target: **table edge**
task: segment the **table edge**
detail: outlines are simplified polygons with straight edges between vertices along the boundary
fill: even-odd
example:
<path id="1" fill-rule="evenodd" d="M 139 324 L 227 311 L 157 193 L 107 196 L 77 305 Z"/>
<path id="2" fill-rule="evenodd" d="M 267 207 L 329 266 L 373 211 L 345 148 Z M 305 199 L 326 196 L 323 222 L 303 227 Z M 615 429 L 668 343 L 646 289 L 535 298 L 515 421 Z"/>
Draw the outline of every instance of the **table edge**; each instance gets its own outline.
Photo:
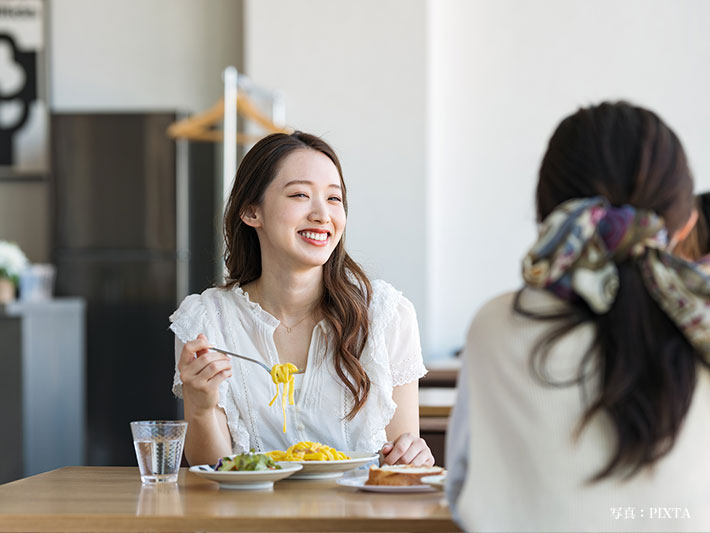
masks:
<path id="1" fill-rule="evenodd" d="M 39 516 L 13 515 L 3 515 L 0 524 L 0 532 L 4 533 L 33 531 L 38 533 L 59 531 L 76 532 L 90 531 L 94 532 L 139 531 L 151 530 L 156 532 L 229 531 L 300 532 L 336 531 L 348 532 L 352 531 L 385 532 L 428 532 L 432 533 L 461 531 L 451 519 L 439 518 L 398 519 L 378 518 L 358 518 L 354 519 L 322 518 L 307 518 L 261 517 L 255 518 L 155 516 L 95 515 L 86 514 L 75 515 L 48 514 Z"/>

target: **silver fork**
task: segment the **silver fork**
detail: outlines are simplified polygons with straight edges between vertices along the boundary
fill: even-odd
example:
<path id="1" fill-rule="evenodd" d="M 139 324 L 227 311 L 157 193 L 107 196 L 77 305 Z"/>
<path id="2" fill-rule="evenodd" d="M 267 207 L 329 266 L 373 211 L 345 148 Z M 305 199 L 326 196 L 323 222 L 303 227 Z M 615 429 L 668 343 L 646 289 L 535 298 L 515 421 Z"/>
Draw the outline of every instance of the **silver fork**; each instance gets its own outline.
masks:
<path id="1" fill-rule="evenodd" d="M 265 364 L 259 361 L 252 358 L 248 357 L 216 347 L 210 347 L 209 349 L 216 352 L 235 357 L 255 363 L 263 368 L 267 372 L 271 375 L 271 368 Z M 304 373 L 304 370 L 298 370 L 298 374 Z"/>

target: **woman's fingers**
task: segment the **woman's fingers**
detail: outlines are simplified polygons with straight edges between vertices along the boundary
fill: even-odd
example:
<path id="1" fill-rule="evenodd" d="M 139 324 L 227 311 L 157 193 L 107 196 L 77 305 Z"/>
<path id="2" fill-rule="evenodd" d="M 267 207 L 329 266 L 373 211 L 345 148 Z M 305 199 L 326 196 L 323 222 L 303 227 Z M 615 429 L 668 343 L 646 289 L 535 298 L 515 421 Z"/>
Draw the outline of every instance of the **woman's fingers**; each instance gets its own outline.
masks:
<path id="1" fill-rule="evenodd" d="M 227 371 L 231 373 L 231 362 L 229 357 L 223 354 L 209 351 L 209 344 L 205 336 L 201 334 L 197 339 L 185 343 L 178 366 L 183 384 L 188 387 L 207 388 L 207 383 L 221 373 Z"/>
<path id="2" fill-rule="evenodd" d="M 178 368 L 183 385 L 183 395 L 186 407 L 189 405 L 192 411 L 213 409 L 218 405 L 219 397 L 218 387 L 233 374 L 230 358 L 220 353 L 209 351 L 210 345 L 206 337 L 200 334 L 196 339 L 186 342 L 181 353 L 178 364 Z"/>
<path id="3" fill-rule="evenodd" d="M 378 454 L 379 458 L 379 465 L 381 465 L 385 464 L 385 458 L 387 454 L 391 451 L 393 447 L 393 443 L 391 442 L 386 442 L 382 447 Z"/>
<path id="4" fill-rule="evenodd" d="M 208 386 L 218 386 L 227 379 L 232 376 L 232 372 L 231 367 L 218 373 L 208 380 Z"/>
<path id="5" fill-rule="evenodd" d="M 224 370 L 231 371 L 231 361 L 226 357 L 219 354 L 210 353 L 196 359 L 190 364 L 181 370 L 181 378 L 184 384 L 191 387 L 203 388 L 206 387 L 207 382 Z"/>
<path id="6" fill-rule="evenodd" d="M 201 333 L 196 339 L 185 343 L 182 350 L 178 366 L 182 367 L 189 364 L 197 356 L 207 353 L 209 347 L 209 343 L 206 337 Z"/>
<path id="7" fill-rule="evenodd" d="M 426 465 L 430 466 L 434 464 L 434 459 L 429 448 L 424 439 L 406 433 L 401 435 L 392 444 L 388 443 L 383 447 L 382 452 L 383 457 L 382 464 L 410 464 L 420 466 Z M 388 447 L 391 447 L 389 451 L 386 451 Z"/>
<path id="8" fill-rule="evenodd" d="M 221 362 L 226 363 L 231 366 L 230 358 L 218 353 L 211 352 L 199 357 L 189 364 L 191 374 L 198 375 L 205 371 L 209 372 L 210 368 L 213 368 L 216 363 Z"/>
<path id="9" fill-rule="evenodd" d="M 392 444 L 391 450 L 385 455 L 383 463 L 392 465 L 397 464 L 409 448 L 414 438 L 410 434 L 406 433 L 399 436 Z"/>
<path id="10" fill-rule="evenodd" d="M 412 460 L 409 464 L 416 466 L 433 466 L 435 461 L 428 446 L 424 447 L 426 448 L 420 450 L 419 452 Z"/>
<path id="11" fill-rule="evenodd" d="M 231 362 L 227 359 L 219 359 L 210 362 L 201 369 L 196 375 L 196 379 L 197 383 L 206 383 L 220 373 L 226 370 L 227 371 L 231 370 Z"/>
<path id="12" fill-rule="evenodd" d="M 412 438 L 409 446 L 405 452 L 403 453 L 398 461 L 398 464 L 414 464 L 415 459 L 419 454 L 423 452 L 428 453 L 429 451 L 428 447 L 423 439 L 419 438 Z"/>
<path id="13" fill-rule="evenodd" d="M 203 341 L 203 344 L 206 344 L 206 347 L 200 349 L 196 352 L 196 356 L 199 357 L 205 355 L 209 350 L 209 343 L 207 340 L 206 336 L 203 334 L 199 334 L 197 340 L 202 341 Z"/>

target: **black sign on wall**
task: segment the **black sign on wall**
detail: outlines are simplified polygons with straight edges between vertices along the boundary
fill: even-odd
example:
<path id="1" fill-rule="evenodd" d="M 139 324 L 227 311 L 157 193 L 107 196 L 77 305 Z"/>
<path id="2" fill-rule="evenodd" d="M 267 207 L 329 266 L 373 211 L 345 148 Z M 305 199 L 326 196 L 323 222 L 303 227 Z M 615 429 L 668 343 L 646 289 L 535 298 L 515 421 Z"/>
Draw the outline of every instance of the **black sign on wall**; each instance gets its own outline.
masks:
<path id="1" fill-rule="evenodd" d="M 0 175 L 44 174 L 48 169 L 48 108 L 45 89 L 45 34 L 44 30 L 45 4 L 43 0 L 0 0 Z"/>

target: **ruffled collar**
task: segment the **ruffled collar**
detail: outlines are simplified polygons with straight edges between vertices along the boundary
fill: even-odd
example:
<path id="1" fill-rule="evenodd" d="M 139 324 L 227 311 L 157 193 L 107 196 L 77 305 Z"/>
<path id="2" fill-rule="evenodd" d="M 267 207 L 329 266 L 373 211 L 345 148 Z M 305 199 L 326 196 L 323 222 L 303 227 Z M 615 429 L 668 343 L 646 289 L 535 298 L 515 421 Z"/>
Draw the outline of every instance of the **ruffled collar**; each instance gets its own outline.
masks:
<path id="1" fill-rule="evenodd" d="M 246 306 L 257 319 L 275 330 L 280 325 L 280 321 L 261 307 L 260 304 L 251 300 L 249 294 L 245 291 L 239 285 L 235 285 L 232 290 L 238 299 L 242 300 Z"/>
<path id="2" fill-rule="evenodd" d="M 246 306 L 257 319 L 274 330 L 282 323 L 277 318 L 267 311 L 262 308 L 260 304 L 251 300 L 248 292 L 244 291 L 242 287 L 235 284 L 231 291 L 236 295 L 237 298 L 242 300 Z M 313 327 L 320 327 L 324 335 L 327 331 L 327 323 L 324 318 Z"/>

